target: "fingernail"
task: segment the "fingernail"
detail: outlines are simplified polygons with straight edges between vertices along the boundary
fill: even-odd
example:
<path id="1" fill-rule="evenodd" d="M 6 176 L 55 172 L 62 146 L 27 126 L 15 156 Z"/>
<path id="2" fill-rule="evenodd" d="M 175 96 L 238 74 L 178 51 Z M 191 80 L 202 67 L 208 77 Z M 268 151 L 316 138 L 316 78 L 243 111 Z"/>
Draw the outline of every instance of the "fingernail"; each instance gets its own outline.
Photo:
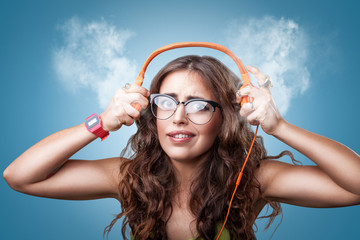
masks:
<path id="1" fill-rule="evenodd" d="M 131 86 L 131 84 L 130 83 L 126 83 L 124 87 L 125 89 L 129 89 Z"/>

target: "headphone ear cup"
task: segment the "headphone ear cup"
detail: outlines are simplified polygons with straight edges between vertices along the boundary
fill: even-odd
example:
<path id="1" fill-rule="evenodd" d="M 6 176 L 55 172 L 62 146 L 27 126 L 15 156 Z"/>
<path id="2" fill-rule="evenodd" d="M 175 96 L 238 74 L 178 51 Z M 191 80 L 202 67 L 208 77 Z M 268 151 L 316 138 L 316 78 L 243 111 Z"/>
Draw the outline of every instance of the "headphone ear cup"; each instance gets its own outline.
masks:
<path id="1" fill-rule="evenodd" d="M 242 96 L 241 101 L 240 103 L 241 107 L 245 104 L 248 103 L 252 103 L 254 99 L 252 97 L 246 96 Z M 240 89 L 244 88 L 249 85 L 253 85 L 251 83 L 249 84 L 247 84 L 240 87 Z"/>
<path id="2" fill-rule="evenodd" d="M 241 108 L 244 104 L 248 103 L 251 103 L 252 101 L 251 97 L 247 96 L 245 96 L 241 98 L 241 104 L 240 102 L 241 106 Z"/>

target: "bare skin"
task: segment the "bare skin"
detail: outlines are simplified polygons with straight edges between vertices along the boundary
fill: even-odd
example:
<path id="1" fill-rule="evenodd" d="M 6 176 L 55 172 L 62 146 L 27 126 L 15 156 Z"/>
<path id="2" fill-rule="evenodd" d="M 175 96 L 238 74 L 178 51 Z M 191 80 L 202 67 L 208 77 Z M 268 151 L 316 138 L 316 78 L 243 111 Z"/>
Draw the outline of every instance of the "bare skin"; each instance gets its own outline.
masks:
<path id="1" fill-rule="evenodd" d="M 264 131 L 297 150 L 313 161 L 317 166 L 295 166 L 278 161 L 267 161 L 262 163 L 256 174 L 260 182 L 263 193 L 266 198 L 294 205 L 310 207 L 339 207 L 360 204 L 360 157 L 350 149 L 340 143 L 297 127 L 284 120 L 279 113 L 272 99 L 269 88 L 249 86 L 240 91 L 241 96 L 249 96 L 254 98 L 252 109 L 250 104 L 245 104 L 239 113 L 246 117 L 251 124 L 260 124 Z M 27 194 L 44 197 L 60 199 L 72 199 L 83 200 L 105 198 L 114 198 L 118 199 L 119 169 L 123 159 L 117 158 L 102 159 L 94 161 L 70 159 L 72 155 L 97 138 L 87 130 L 84 124 L 80 125 L 52 134 L 31 147 L 10 164 L 3 173 L 4 178 L 13 189 Z M 194 218 L 188 208 L 189 188 L 193 173 L 197 171 L 197 167 L 206 156 L 206 149 L 195 148 L 193 154 L 187 159 L 171 158 L 176 170 L 176 176 L 181 185 L 176 196 L 174 196 L 173 212 L 167 225 L 167 231 L 169 239 L 189 239 L 197 235 L 194 223 Z M 108 131 L 116 131 L 124 125 L 129 126 L 140 117 L 139 112 L 130 105 L 136 102 L 140 104 L 143 109 L 147 107 L 149 94 L 147 89 L 133 85 L 126 92 L 121 89 L 117 91 L 107 109 L 101 115 L 103 122 L 103 128 Z M 207 134 L 205 129 L 192 124 L 186 117 L 183 106 L 180 106 L 167 124 L 174 128 L 185 129 L 197 133 L 198 141 L 203 134 Z M 188 86 L 182 85 L 184 75 L 179 74 L 174 77 L 178 85 L 169 84 L 175 88 L 164 90 L 176 93 L 179 101 L 186 101 L 186 97 L 194 92 L 190 89 L 183 91 Z M 248 70 L 257 78 L 260 84 L 265 80 L 265 76 L 258 69 L 249 66 Z M 214 97 L 204 89 L 196 93 L 207 99 Z M 259 213 L 265 204 L 260 201 L 256 201 L 254 208 Z M 220 120 L 215 116 L 211 121 Z M 165 127 L 165 122 L 159 124 Z M 200 84 L 197 88 L 205 87 Z M 165 139 L 164 144 L 169 144 Z"/>

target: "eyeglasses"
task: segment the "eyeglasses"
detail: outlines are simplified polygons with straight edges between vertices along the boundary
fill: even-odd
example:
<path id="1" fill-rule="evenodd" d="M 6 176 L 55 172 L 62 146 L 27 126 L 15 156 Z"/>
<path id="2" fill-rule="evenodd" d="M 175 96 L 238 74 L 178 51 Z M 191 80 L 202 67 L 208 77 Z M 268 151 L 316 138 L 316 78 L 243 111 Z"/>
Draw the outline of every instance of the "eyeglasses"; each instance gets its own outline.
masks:
<path id="1" fill-rule="evenodd" d="M 168 95 L 162 94 L 151 94 L 150 97 L 151 110 L 153 114 L 157 119 L 164 120 L 169 119 L 176 111 L 177 107 L 180 103 L 185 106 L 185 112 L 188 119 L 192 122 L 196 124 L 201 125 L 208 123 L 211 119 L 215 111 L 216 107 L 221 108 L 219 104 L 213 101 L 201 99 L 192 99 L 185 102 L 181 102 L 178 101 L 172 97 Z"/>

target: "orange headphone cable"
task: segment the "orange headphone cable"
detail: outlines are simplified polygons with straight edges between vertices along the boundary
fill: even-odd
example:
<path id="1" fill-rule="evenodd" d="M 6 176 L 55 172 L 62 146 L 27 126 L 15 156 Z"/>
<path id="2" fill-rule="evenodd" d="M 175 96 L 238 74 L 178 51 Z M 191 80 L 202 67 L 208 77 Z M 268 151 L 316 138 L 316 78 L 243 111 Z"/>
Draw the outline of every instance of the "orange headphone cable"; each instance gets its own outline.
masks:
<path id="1" fill-rule="evenodd" d="M 228 211 L 221 229 L 216 239 L 217 240 L 219 240 L 220 237 L 226 224 L 230 211 L 232 203 L 234 197 L 238 187 L 241 181 L 241 180 L 245 166 L 248 160 L 253 147 L 254 143 L 256 139 L 257 134 L 259 126 L 260 125 L 257 125 L 255 133 L 250 147 L 248 153 L 241 170 L 238 175 L 238 177 L 236 181 L 236 185 L 232 195 L 231 199 L 229 203 Z"/>

